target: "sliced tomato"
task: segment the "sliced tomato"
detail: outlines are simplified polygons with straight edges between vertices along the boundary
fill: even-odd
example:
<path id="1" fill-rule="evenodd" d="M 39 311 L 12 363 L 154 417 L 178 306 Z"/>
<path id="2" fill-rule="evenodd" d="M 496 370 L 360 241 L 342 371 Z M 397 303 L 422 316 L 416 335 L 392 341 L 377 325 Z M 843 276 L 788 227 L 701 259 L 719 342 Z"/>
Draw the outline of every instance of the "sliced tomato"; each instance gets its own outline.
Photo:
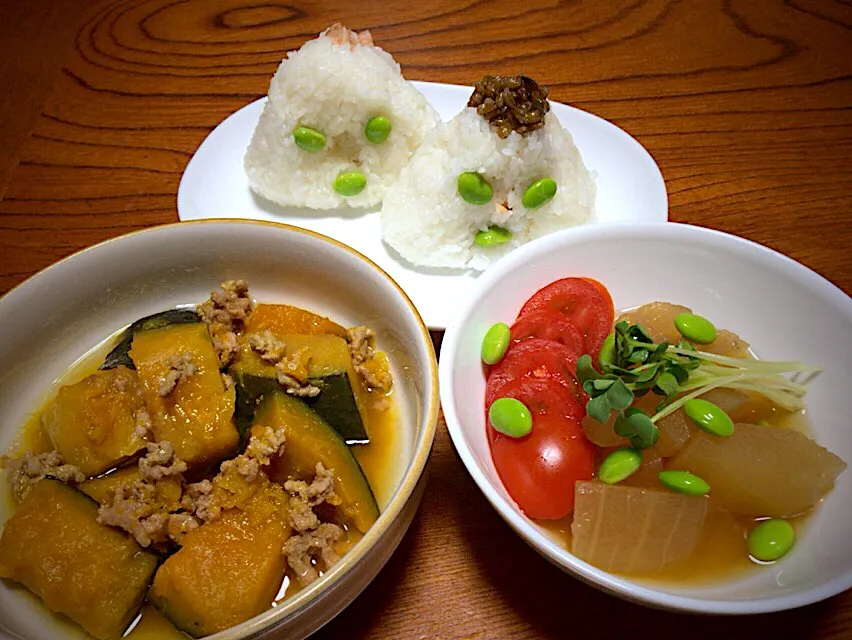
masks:
<path id="1" fill-rule="evenodd" d="M 511 342 L 519 342 L 531 338 L 540 338 L 561 343 L 575 353 L 577 358 L 584 353 L 584 333 L 579 329 L 564 315 L 556 311 L 541 309 L 520 317 L 511 328 Z"/>
<path id="2" fill-rule="evenodd" d="M 596 355 L 604 339 L 612 330 L 614 311 L 611 298 L 608 293 L 605 296 L 599 288 L 604 287 L 599 283 L 582 278 L 564 278 L 553 282 L 539 290 L 525 303 L 519 314 L 519 319 L 530 313 L 544 309 L 562 313 L 578 328 L 583 332 L 585 352 Z"/>
<path id="3" fill-rule="evenodd" d="M 500 390 L 508 382 L 522 378 L 551 379 L 563 385 L 577 399 L 583 401 L 583 393 L 576 377 L 577 354 L 561 343 L 540 338 L 530 338 L 511 346 L 502 360 L 490 369 L 486 387 L 486 400 L 489 405 L 499 396 Z"/>
<path id="4" fill-rule="evenodd" d="M 550 413 L 533 413 L 533 429 L 529 435 L 518 439 L 506 436 L 488 427 L 490 445 L 493 462 L 507 492 L 529 518 L 556 519 L 564 517 L 573 510 L 575 483 L 580 480 L 590 480 L 594 474 L 595 448 L 585 437 L 579 422 Z"/>
<path id="5" fill-rule="evenodd" d="M 507 397 L 516 399 L 524 403 L 533 415 L 552 415 L 579 421 L 585 414 L 585 403 L 581 404 L 576 397 L 558 382 L 550 378 L 535 378 L 525 377 L 509 381 L 498 388 L 486 388 L 486 412 L 495 399 L 502 397 Z"/>

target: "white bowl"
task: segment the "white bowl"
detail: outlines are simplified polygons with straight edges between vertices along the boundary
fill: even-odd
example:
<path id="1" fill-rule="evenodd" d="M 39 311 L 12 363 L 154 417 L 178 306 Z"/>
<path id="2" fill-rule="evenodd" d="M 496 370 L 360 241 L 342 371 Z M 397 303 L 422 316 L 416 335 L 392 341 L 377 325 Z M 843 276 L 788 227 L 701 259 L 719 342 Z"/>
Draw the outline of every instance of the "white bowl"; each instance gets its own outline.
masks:
<path id="1" fill-rule="evenodd" d="M 816 440 L 852 465 L 852 435 L 848 414 L 849 380 L 852 372 L 852 299 L 832 284 L 800 264 L 763 246 L 726 234 L 697 227 L 675 224 L 611 224 L 556 232 L 516 250 L 485 272 L 444 336 L 439 366 L 442 406 L 452 440 L 471 476 L 498 512 L 527 543 L 558 567 L 607 592 L 651 606 L 707 613 L 743 614 L 784 610 L 822 600 L 852 587 L 852 469 L 844 472 L 792 552 L 780 562 L 727 581 L 701 585 L 662 585 L 610 574 L 578 559 L 522 514 L 502 486 L 489 453 L 484 418 L 485 379 L 479 353 L 483 333 L 497 321 L 513 322 L 523 302 L 541 287 L 560 277 L 585 276 L 597 279 L 610 290 L 617 310 L 660 299 L 688 306 L 744 337 L 759 356 L 777 360 L 797 360 L 824 365 L 825 370 L 813 383 L 807 399 Z"/>
<path id="2" fill-rule="evenodd" d="M 423 471 L 432 445 L 438 416 L 437 365 L 429 333 L 408 297 L 386 273 L 356 251 L 318 234 L 293 227 L 263 222 L 209 220 L 165 226 L 126 235 L 80 252 L 39 273 L 0 299 L 0 451 L 6 451 L 30 414 L 39 408 L 53 382 L 89 349 L 138 318 L 178 305 L 203 301 L 220 282 L 234 278 L 248 279 L 252 296 L 263 302 L 287 302 L 322 313 L 346 325 L 365 324 L 376 330 L 378 343 L 390 358 L 401 415 L 399 427 L 403 434 L 397 487 L 386 495 L 377 495 L 383 512 L 364 538 L 319 580 L 280 605 L 213 637 L 221 640 L 263 636 L 275 629 L 281 636 L 298 640 L 315 631 L 351 602 L 369 583 L 393 553 L 413 518 L 423 490 Z M 84 638 L 83 631 L 48 614 L 38 599 L 4 581 L 0 585 L 0 637 L 35 638 Z M 10 505 L 0 503 L 0 522 L 9 517 Z"/>

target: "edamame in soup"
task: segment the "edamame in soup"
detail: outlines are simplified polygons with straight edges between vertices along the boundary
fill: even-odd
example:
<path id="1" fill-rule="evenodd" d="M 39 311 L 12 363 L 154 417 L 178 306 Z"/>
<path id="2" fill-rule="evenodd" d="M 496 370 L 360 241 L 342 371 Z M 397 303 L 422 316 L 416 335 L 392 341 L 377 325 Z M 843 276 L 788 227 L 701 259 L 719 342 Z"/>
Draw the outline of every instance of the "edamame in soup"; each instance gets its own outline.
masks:
<path id="1" fill-rule="evenodd" d="M 831 490 L 847 463 L 809 438 L 804 399 L 807 389 L 794 374 L 816 374 L 821 367 L 795 362 L 774 362 L 756 359 L 743 339 L 684 306 L 661 302 L 650 303 L 616 316 L 610 296 L 603 284 L 586 278 L 564 278 L 542 288 L 525 303 L 510 329 L 506 349 L 501 345 L 506 318 L 483 334 L 482 355 L 487 368 L 485 416 L 492 459 L 505 488 L 524 513 L 538 522 L 578 557 L 612 573 L 678 580 L 724 578 L 734 571 L 774 562 L 795 551 L 795 540 L 803 522 Z"/>

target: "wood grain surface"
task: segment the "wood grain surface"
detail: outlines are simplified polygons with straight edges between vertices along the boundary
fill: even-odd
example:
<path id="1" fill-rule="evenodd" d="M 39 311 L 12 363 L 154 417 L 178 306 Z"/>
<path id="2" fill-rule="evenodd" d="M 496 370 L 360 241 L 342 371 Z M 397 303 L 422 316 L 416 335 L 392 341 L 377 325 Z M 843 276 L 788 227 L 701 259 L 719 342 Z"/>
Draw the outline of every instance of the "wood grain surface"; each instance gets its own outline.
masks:
<path id="1" fill-rule="evenodd" d="M 92 244 L 132 230 L 176 220 L 176 192 L 183 169 L 202 139 L 228 114 L 264 94 L 280 57 L 338 19 L 354 29 L 371 29 L 376 42 L 394 55 L 409 79 L 469 84 L 486 73 L 525 73 L 551 87 L 551 97 L 607 118 L 636 137 L 657 159 L 668 185 L 671 219 L 723 230 L 769 245 L 816 270 L 848 293 L 852 292 L 852 9 L 848 0 L 590 0 L 535 2 L 511 0 L 385 0 L 378 2 L 243 0 L 4 0 L 0 10 L 0 293 L 61 258 Z M 393 559 L 357 602 L 317 634 L 316 638 L 443 639 L 528 638 L 852 638 L 852 592 L 793 612 L 744 618 L 704 618 L 653 611 L 608 597 L 559 572 L 531 551 L 503 524 L 469 479 L 441 424 L 429 468 L 430 480 L 420 513 Z"/>

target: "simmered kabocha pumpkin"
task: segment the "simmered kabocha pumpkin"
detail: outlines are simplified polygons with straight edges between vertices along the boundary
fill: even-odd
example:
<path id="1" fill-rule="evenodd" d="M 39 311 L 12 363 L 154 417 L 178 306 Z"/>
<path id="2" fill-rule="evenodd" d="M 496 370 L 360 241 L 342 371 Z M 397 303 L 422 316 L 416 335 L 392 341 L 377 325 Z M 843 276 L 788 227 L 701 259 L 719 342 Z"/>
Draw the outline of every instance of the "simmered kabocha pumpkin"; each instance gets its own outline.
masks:
<path id="1" fill-rule="evenodd" d="M 285 345 L 288 354 L 304 348 L 311 355 L 307 365 L 308 382 L 320 389 L 319 396 L 300 398 L 334 428 L 347 443 L 362 443 L 369 440 L 363 418 L 367 401 L 366 392 L 353 367 L 347 344 L 344 339 L 331 335 L 277 334 L 272 334 Z M 243 340 L 239 359 L 230 371 L 237 384 L 239 396 L 238 421 L 247 424 L 259 398 L 266 392 L 279 389 L 274 365 L 264 360 L 249 345 L 250 333 Z"/>
<path id="2" fill-rule="evenodd" d="M 53 479 L 45 479 L 36 484 L 5 525 L 0 543 L 0 577 L 9 578 L 21 583 L 42 598 L 48 609 L 65 614 L 96 638 L 103 640 L 119 638 L 138 612 L 158 562 L 157 556 L 144 550 L 129 536 L 118 529 L 97 523 L 97 503 L 76 489 Z"/>
<path id="3" fill-rule="evenodd" d="M 93 478 L 80 484 L 78 489 L 101 504 L 105 504 L 109 502 L 111 494 L 120 486 L 128 487 L 135 483 L 141 476 L 138 466 L 134 465 L 113 472 L 98 478 Z M 175 475 L 157 480 L 155 489 L 156 506 L 161 507 L 164 512 L 175 511 L 179 508 L 182 492 L 182 486 L 180 478 Z"/>
<path id="4" fill-rule="evenodd" d="M 172 325 L 135 334 L 130 353 L 139 375 L 143 398 L 150 414 L 154 439 L 168 441 L 173 445 L 176 456 L 192 466 L 218 461 L 235 452 L 239 438 L 233 419 L 235 397 L 233 388 L 226 390 L 219 371 L 219 362 L 206 325 L 199 323 Z M 175 356 L 183 357 L 191 362 L 194 371 L 167 393 L 163 393 L 162 384 L 169 374 Z"/>
<path id="5" fill-rule="evenodd" d="M 379 516 L 379 510 L 370 486 L 358 462 L 339 434 L 313 410 L 298 400 L 280 391 L 275 391 L 265 395 L 255 414 L 254 424 L 285 429 L 286 446 L 282 455 L 273 461 L 269 471 L 270 478 L 282 482 L 289 478 L 312 478 L 318 461 L 334 472 L 334 490 L 343 502 L 338 508 L 345 519 L 352 523 L 361 533 L 366 532 Z"/>
<path id="6" fill-rule="evenodd" d="M 325 317 L 291 305 L 275 304 L 258 304 L 247 322 L 246 331 L 250 333 L 268 330 L 278 335 L 301 334 L 329 334 L 344 338 L 347 330 L 342 326 Z"/>
<path id="7" fill-rule="evenodd" d="M 115 466 L 144 447 L 146 441 L 136 433 L 136 415 L 143 407 L 136 371 L 120 366 L 109 370 L 97 371 L 75 384 L 62 387 L 50 407 L 43 413 L 43 424 L 55 447 L 62 455 L 65 461 L 78 467 L 86 476 L 93 476 Z"/>
<path id="8" fill-rule="evenodd" d="M 220 631 L 249 619 L 267 609 L 281 586 L 287 568 L 281 547 L 291 533 L 287 518 L 288 496 L 281 487 L 258 474 L 252 497 L 239 507 L 227 510 L 218 518 L 187 534 L 179 551 L 167 559 L 157 572 L 149 596 L 152 602 L 176 627 L 193 636 L 203 636 Z"/>

